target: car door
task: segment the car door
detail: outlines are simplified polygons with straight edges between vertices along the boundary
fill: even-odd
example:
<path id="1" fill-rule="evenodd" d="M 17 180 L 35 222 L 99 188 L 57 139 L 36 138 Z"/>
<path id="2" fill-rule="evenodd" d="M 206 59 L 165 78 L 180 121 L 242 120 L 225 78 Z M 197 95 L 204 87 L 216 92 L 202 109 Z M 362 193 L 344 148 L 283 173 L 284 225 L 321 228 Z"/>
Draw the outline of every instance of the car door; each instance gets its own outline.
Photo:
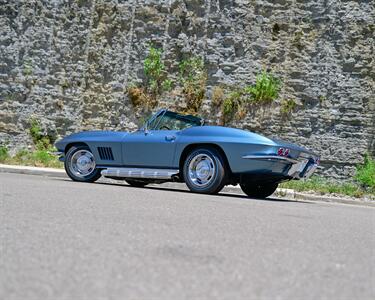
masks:
<path id="1" fill-rule="evenodd" d="M 178 136 L 178 130 L 147 130 L 149 131 L 139 130 L 124 137 L 122 145 L 123 163 L 125 166 L 165 168 L 172 167 L 176 146 L 176 140 Z"/>

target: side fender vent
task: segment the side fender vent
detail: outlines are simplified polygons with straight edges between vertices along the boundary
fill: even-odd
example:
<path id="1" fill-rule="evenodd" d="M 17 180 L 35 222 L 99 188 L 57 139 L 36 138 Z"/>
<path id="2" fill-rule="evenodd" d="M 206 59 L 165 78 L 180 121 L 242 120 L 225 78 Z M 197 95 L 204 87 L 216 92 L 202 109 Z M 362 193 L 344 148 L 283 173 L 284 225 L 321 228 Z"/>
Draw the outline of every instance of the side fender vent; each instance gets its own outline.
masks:
<path id="1" fill-rule="evenodd" d="M 109 147 L 98 147 L 98 152 L 101 160 L 112 160 L 113 162 L 114 158 L 113 153 L 111 148 Z"/>

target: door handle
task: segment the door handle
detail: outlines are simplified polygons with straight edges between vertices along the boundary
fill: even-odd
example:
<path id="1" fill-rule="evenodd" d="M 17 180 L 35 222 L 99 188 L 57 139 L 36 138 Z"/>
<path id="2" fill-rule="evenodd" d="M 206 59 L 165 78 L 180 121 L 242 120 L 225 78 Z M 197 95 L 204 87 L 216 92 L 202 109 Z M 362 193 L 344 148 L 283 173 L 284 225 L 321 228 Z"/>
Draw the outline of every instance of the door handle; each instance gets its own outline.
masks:
<path id="1" fill-rule="evenodd" d="M 174 141 L 176 138 L 176 136 L 172 135 L 167 135 L 166 137 L 165 135 L 165 140 L 168 141 Z"/>

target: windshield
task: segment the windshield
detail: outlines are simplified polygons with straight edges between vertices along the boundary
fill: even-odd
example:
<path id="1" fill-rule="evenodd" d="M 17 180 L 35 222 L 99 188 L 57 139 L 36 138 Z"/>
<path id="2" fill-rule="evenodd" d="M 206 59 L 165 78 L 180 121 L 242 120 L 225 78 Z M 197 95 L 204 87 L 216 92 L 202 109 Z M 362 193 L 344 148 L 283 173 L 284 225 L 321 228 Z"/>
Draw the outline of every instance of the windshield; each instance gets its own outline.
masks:
<path id="1" fill-rule="evenodd" d="M 158 113 L 157 117 L 152 118 L 148 121 L 147 128 L 150 130 L 182 130 L 190 127 L 197 126 L 201 126 L 203 122 L 200 118 L 189 115 L 182 115 L 169 111 L 163 111 Z"/>

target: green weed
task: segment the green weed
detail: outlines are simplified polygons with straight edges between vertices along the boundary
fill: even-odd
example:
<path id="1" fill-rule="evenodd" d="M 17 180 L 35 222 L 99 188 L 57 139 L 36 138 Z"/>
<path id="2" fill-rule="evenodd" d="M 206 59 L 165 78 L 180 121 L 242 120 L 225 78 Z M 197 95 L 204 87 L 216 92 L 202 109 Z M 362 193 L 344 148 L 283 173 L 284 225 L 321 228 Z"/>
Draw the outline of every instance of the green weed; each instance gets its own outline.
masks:
<path id="1" fill-rule="evenodd" d="M 4 147 L 0 147 L 0 162 L 5 164 L 16 165 L 21 165 L 43 167 L 62 168 L 63 166 L 62 162 L 58 161 L 55 155 L 50 154 L 50 151 L 54 151 L 55 149 L 51 147 L 50 149 L 46 150 L 39 150 L 31 151 L 24 149 L 17 152 L 14 156 L 10 156 L 7 149 Z"/>
<path id="2" fill-rule="evenodd" d="M 172 80 L 167 78 L 166 66 L 165 65 L 162 58 L 162 50 L 151 46 L 148 54 L 144 61 L 144 71 L 146 78 L 146 91 L 147 91 L 155 96 L 159 95 L 166 91 L 171 91 L 173 83 Z"/>
<path id="3" fill-rule="evenodd" d="M 48 152 L 50 151 L 44 150 L 29 151 L 27 150 L 20 150 L 15 156 L 8 159 L 7 163 L 11 164 L 43 167 L 63 168 L 63 164 L 53 155 Z"/>
<path id="4" fill-rule="evenodd" d="M 357 170 L 355 178 L 362 186 L 375 192 L 375 160 L 371 158 L 367 153 L 365 156 L 364 163 L 361 165 L 357 166 Z"/>
<path id="5" fill-rule="evenodd" d="M 54 141 L 52 137 L 46 134 L 42 134 L 42 128 L 40 123 L 37 119 L 33 118 L 30 121 L 29 133 L 31 137 L 34 144 L 38 150 L 45 150 L 49 148 L 50 148 Z"/>
<path id="6" fill-rule="evenodd" d="M 143 64 L 145 77 L 145 82 L 140 86 L 134 86 L 132 85 L 127 88 L 126 91 L 133 106 L 137 108 L 141 108 L 146 111 L 157 106 L 158 102 L 158 98 L 163 92 L 167 92 L 171 90 L 173 85 L 172 80 L 167 78 L 166 66 L 165 65 L 162 58 L 162 50 L 154 47 L 150 46 L 148 54 L 145 59 Z"/>
<path id="7" fill-rule="evenodd" d="M 270 103 L 277 99 L 281 86 L 281 81 L 270 73 L 263 71 L 256 78 L 256 82 L 254 85 L 246 87 L 243 91 L 250 96 L 248 99 L 257 103 Z"/>
<path id="8" fill-rule="evenodd" d="M 0 163 L 4 162 L 5 160 L 9 158 L 8 148 L 5 146 L 0 146 Z"/>
<path id="9" fill-rule="evenodd" d="M 283 183 L 279 186 L 282 188 L 288 188 L 293 189 L 297 191 L 312 191 L 317 192 L 323 194 L 332 194 L 332 193 L 345 195 L 353 197 L 361 197 L 365 194 L 368 193 L 359 186 L 355 184 L 351 183 L 335 183 L 328 181 L 328 180 L 318 176 L 314 176 L 307 180 L 294 180 Z"/>

